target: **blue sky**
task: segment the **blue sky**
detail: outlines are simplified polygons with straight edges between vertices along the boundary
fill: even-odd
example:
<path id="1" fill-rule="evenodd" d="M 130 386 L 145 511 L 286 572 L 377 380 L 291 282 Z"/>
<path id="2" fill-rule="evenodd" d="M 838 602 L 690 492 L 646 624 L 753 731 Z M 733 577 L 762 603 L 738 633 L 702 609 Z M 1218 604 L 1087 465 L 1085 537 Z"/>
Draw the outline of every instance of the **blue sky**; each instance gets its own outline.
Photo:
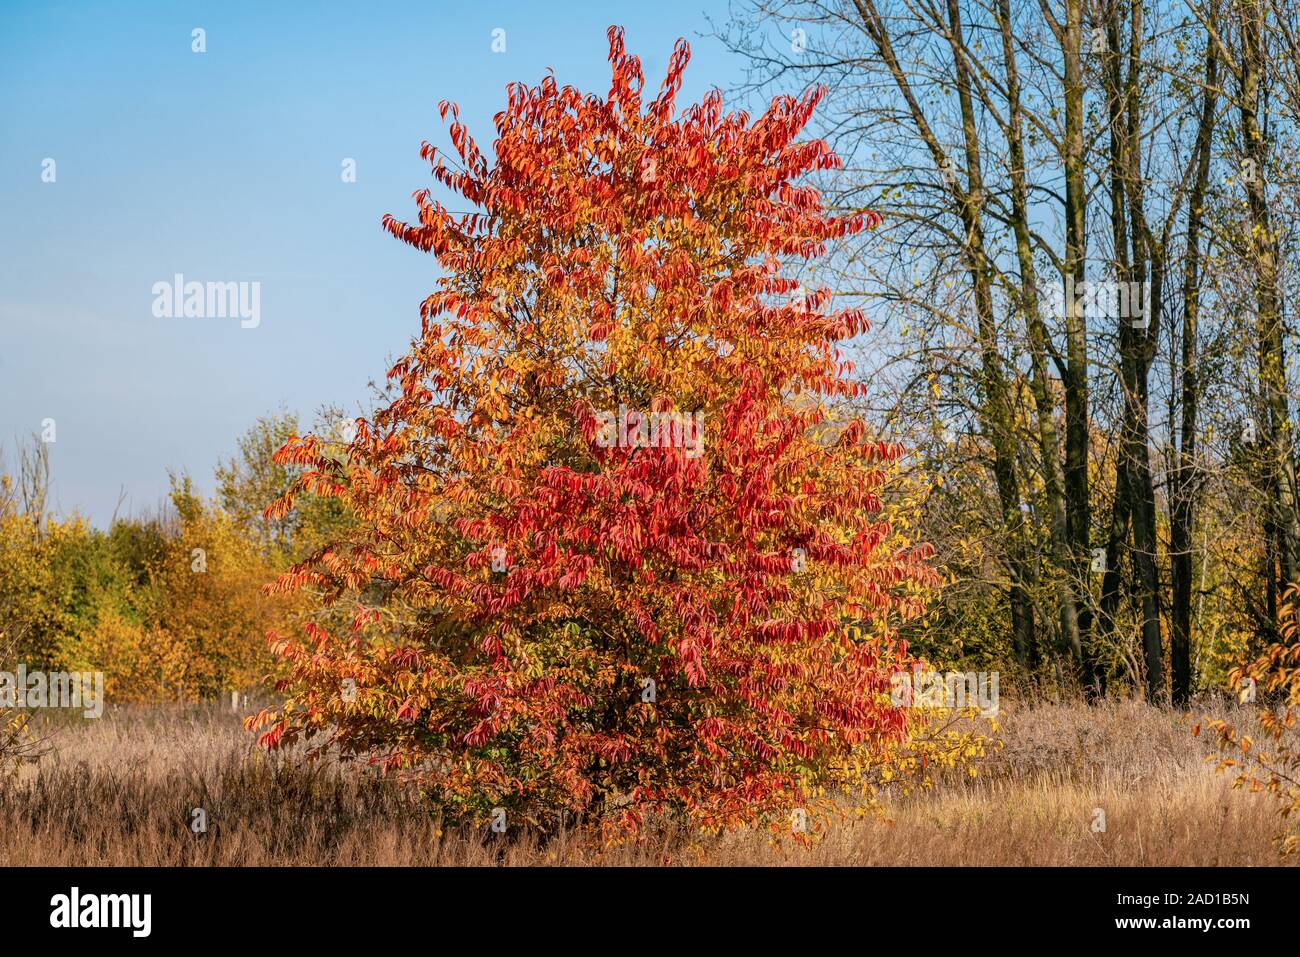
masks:
<path id="1" fill-rule="evenodd" d="M 53 418 L 58 432 L 50 448 L 55 512 L 78 511 L 104 526 L 124 492 L 123 513 L 146 511 L 164 499 L 168 468 L 187 471 L 208 491 L 213 467 L 257 417 L 283 407 L 309 418 L 325 402 L 356 408 L 418 329 L 418 302 L 432 289 L 433 261 L 389 237 L 379 226 L 383 214 L 412 215 L 411 192 L 432 183 L 418 152 L 421 139 L 442 140 L 436 102 L 453 99 L 485 148 L 508 81 L 536 82 L 553 66 L 560 82 L 603 93 L 608 90 L 606 27 L 619 22 L 656 88 L 676 37 L 686 36 L 694 51 L 681 102 L 691 102 L 714 84 L 726 89 L 742 80 L 743 65 L 706 34 L 726 17 L 726 0 L 661 0 L 657 2 L 312 3 L 5 2 L 0 8 L 0 307 L 0 440 L 12 467 L 14 440 Z M 261 283 L 260 325 L 242 329 L 238 319 L 154 318 L 152 286 L 178 273 L 197 281 Z M 492 30 L 505 29 L 505 53 L 492 53 Z M 206 53 L 192 52 L 193 29 L 205 30 Z M 356 183 L 342 182 L 342 162 L 356 162 Z M 54 182 L 41 181 L 46 159 L 54 159 Z"/>

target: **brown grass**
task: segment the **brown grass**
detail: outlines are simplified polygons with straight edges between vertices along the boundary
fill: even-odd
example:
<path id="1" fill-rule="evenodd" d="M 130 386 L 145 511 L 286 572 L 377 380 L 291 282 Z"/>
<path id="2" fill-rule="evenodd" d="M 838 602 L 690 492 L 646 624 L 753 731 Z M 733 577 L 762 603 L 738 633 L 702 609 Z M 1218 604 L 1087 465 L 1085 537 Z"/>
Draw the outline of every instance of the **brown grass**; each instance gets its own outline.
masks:
<path id="1" fill-rule="evenodd" d="M 527 840 L 505 847 L 485 835 L 440 834 L 428 814 L 387 785 L 332 766 L 307 766 L 257 752 L 235 717 L 214 707 L 111 708 L 99 721 L 78 721 L 53 729 L 52 750 L 0 786 L 0 865 L 460 865 L 464 864 L 979 865 L 1270 865 L 1280 863 L 1274 839 L 1283 825 L 1271 799 L 1232 790 L 1230 775 L 1215 775 L 1207 743 L 1190 735 L 1193 717 L 1126 700 L 1090 708 L 1079 704 L 1003 709 L 1002 747 L 981 764 L 976 779 L 943 779 L 926 792 L 885 796 L 885 818 L 837 823 L 817 846 L 807 848 L 754 832 L 707 839 L 668 828 L 651 840 L 601 853 L 581 835 L 565 835 L 543 848 Z M 207 810 L 208 832 L 198 837 L 188 828 L 195 806 Z M 1091 830 L 1095 807 L 1105 812 L 1106 832 Z M 1190 712 L 1223 714 L 1226 706 L 1209 702 Z"/>

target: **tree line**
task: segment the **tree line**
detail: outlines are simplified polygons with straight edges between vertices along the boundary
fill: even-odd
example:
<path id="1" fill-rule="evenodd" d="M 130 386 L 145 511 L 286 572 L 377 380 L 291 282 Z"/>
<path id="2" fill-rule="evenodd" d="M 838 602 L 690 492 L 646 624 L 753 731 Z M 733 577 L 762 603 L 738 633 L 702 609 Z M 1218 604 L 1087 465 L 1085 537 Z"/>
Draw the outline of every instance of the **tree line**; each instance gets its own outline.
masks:
<path id="1" fill-rule="evenodd" d="M 1280 598 L 1296 577 L 1300 549 L 1293 414 L 1293 331 L 1286 305 L 1294 296 L 1299 181 L 1293 160 L 1300 107 L 1300 9 L 1270 0 L 1042 0 L 760 0 L 738 5 L 718 35 L 749 58 L 749 89 L 819 83 L 830 90 L 821 131 L 847 163 L 819 184 L 841 209 L 873 208 L 885 215 L 885 227 L 863 237 L 814 280 L 866 301 L 877 328 L 859 354 L 860 374 L 874 382 L 872 415 L 917 450 L 915 468 L 935 474 L 922 522 L 953 582 L 919 639 L 942 653 L 1001 661 L 1028 683 L 1096 695 L 1129 688 L 1176 703 L 1226 682 L 1229 663 L 1277 641 Z"/>

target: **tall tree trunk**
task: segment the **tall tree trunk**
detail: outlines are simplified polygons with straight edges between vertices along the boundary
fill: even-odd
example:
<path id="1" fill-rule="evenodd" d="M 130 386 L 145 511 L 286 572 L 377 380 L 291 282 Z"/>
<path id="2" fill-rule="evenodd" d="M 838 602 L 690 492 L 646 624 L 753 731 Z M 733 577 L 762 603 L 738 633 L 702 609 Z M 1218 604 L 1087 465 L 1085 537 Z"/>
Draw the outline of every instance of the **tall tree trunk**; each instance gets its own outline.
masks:
<path id="1" fill-rule="evenodd" d="M 961 48 L 964 39 L 957 0 L 948 0 L 949 32 L 962 115 L 966 176 L 964 187 L 954 182 L 952 188 L 965 239 L 960 252 L 974 292 L 977 342 L 981 359 L 980 379 L 984 402 L 980 403 L 977 419 L 994 452 L 993 469 L 1006 544 L 1013 644 L 1019 665 L 1030 670 L 1037 659 L 1036 629 L 1028 587 L 1030 576 L 1019 483 L 1016 471 L 1016 437 L 1008 387 L 999 351 L 992 293 L 993 271 L 986 253 L 983 224 L 984 190 L 981 168 L 979 132 L 975 120 L 970 91 L 971 79 Z M 937 167 L 943 168 L 948 158 L 929 124 L 904 72 L 873 0 L 853 0 L 864 25 L 907 105 L 914 123 Z"/>
<path id="2" fill-rule="evenodd" d="M 1067 648 L 1080 647 L 1078 581 L 1073 577 L 1056 420 L 1056 401 L 1051 389 L 1048 367 L 1049 338 L 1042 313 L 1032 243 L 1023 134 L 1024 121 L 1019 71 L 1016 57 L 1009 0 L 998 0 L 998 20 L 1007 86 L 1008 119 L 1005 133 L 1009 150 L 1012 216 L 1017 262 L 1020 274 L 1020 302 L 1025 321 L 1031 374 L 1030 389 L 1034 401 L 1043 495 L 1050 522 L 1051 552 L 1055 573 L 1052 590 L 1059 607 L 1060 638 Z"/>
<path id="3" fill-rule="evenodd" d="M 1066 367 L 1063 381 L 1066 411 L 1066 447 L 1064 475 L 1068 533 L 1071 557 L 1070 575 L 1080 590 L 1088 586 L 1090 570 L 1091 517 L 1088 474 L 1089 430 L 1089 398 L 1087 332 L 1083 304 L 1074 296 L 1067 296 L 1065 305 L 1066 347 Z M 1062 275 L 1080 289 L 1086 278 L 1086 210 L 1087 194 L 1084 137 L 1084 80 L 1081 59 L 1083 28 L 1083 0 L 1065 0 L 1065 21 L 1056 28 L 1064 62 L 1064 115 L 1063 160 L 1065 184 L 1065 244 Z M 1087 603 L 1080 607 L 1078 634 L 1066 637 L 1083 685 L 1097 687 L 1098 678 L 1090 647 L 1091 611 Z"/>
<path id="4" fill-rule="evenodd" d="M 1239 108 L 1245 165 L 1242 177 L 1246 193 L 1256 297 L 1256 333 L 1262 413 L 1256 431 L 1262 440 L 1264 477 L 1277 564 L 1275 592 L 1279 594 L 1296 581 L 1300 532 L 1296 510 L 1296 473 L 1287 389 L 1286 363 L 1278 282 L 1278 248 L 1267 200 L 1265 181 L 1268 169 L 1269 150 L 1257 114 L 1266 78 L 1262 36 L 1265 12 L 1260 0 L 1237 0 L 1241 41 Z"/>
<path id="5" fill-rule="evenodd" d="M 1159 241 L 1153 236 L 1145 210 L 1145 187 L 1141 167 L 1142 146 L 1141 95 L 1145 9 L 1142 0 L 1130 0 L 1129 56 L 1125 90 L 1125 183 L 1131 221 L 1132 265 L 1129 302 L 1131 314 L 1134 289 L 1145 301 L 1142 326 L 1137 324 L 1133 315 L 1120 317 L 1130 334 L 1132 383 L 1125 400 L 1131 405 L 1130 459 L 1133 518 L 1132 523 L 1134 562 L 1138 575 L 1142 638 L 1147 677 L 1147 696 L 1153 701 L 1165 698 L 1164 657 L 1157 558 L 1156 507 L 1150 460 L 1149 417 L 1149 369 L 1155 353 L 1156 337 L 1162 321 L 1166 249 L 1163 234 Z"/>
<path id="6" fill-rule="evenodd" d="M 1116 3 L 1105 10 L 1107 46 L 1102 74 L 1110 123 L 1110 191 L 1116 279 L 1122 284 L 1113 302 L 1120 306 L 1116 316 L 1120 355 L 1120 382 L 1123 405 L 1120 451 L 1116 465 L 1116 489 L 1107 558 L 1116 558 L 1127 535 L 1131 536 L 1130 561 L 1135 573 L 1147 694 L 1152 701 L 1164 697 L 1164 661 L 1160 613 L 1154 485 L 1150 468 L 1149 415 L 1149 370 L 1160 323 L 1166 236 L 1154 239 L 1145 212 L 1145 189 L 1141 173 L 1142 137 L 1142 106 L 1140 94 L 1144 11 L 1141 0 L 1131 0 L 1127 48 L 1121 65 L 1122 36 Z M 1108 565 L 1103 595 L 1102 631 L 1107 634 L 1114 626 L 1119 568 Z"/>
<path id="7" fill-rule="evenodd" d="M 1011 407 L 998 342 L 992 292 L 993 274 L 986 252 L 983 219 L 985 197 L 979 134 L 972 102 L 970 72 L 962 51 L 964 33 L 958 0 L 947 0 L 949 35 L 961 115 L 967 179 L 965 194 L 959 197 L 966 242 L 963 250 L 974 291 L 986 410 L 983 417 L 994 454 L 994 467 L 1004 527 L 1008 540 L 1009 594 L 1013 640 L 1021 666 L 1027 669 L 1037 656 L 1034 616 L 1029 591 L 1031 570 L 1028 562 L 1019 482 L 1015 471 L 1016 453 L 1015 419 Z"/>
<path id="8" fill-rule="evenodd" d="M 1191 697 L 1193 677 L 1191 669 L 1193 564 L 1192 548 L 1198 479 L 1196 463 L 1200 386 L 1199 374 L 1200 236 L 1208 180 L 1217 100 L 1218 60 L 1214 45 L 1207 42 L 1204 91 L 1195 147 L 1196 170 L 1189 201 L 1182 289 L 1183 315 L 1180 355 L 1181 379 L 1181 421 L 1176 463 L 1170 478 L 1171 624 L 1171 695 L 1174 705 L 1184 705 Z"/>

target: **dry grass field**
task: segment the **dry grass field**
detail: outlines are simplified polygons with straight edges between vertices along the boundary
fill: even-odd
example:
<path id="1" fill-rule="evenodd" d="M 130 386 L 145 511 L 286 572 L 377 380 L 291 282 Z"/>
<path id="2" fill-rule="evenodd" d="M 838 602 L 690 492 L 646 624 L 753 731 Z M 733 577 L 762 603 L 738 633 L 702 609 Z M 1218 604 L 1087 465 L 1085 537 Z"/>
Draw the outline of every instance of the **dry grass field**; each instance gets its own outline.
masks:
<path id="1" fill-rule="evenodd" d="M 840 823 L 814 848 L 773 841 L 765 831 L 713 839 L 666 831 L 638 845 L 601 852 L 587 839 L 571 834 L 542 847 L 523 841 L 504 848 L 479 836 L 440 833 L 427 815 L 386 785 L 331 766 L 310 767 L 261 754 L 235 716 L 210 707 L 110 709 L 103 718 L 50 729 L 49 751 L 0 786 L 0 865 L 474 865 L 478 864 L 959 865 L 1274 865 L 1280 862 L 1274 843 L 1282 822 L 1271 799 L 1232 790 L 1230 775 L 1215 775 L 1207 742 L 1190 735 L 1190 726 L 1203 712 L 1222 713 L 1224 704 L 1203 704 L 1187 714 L 1157 709 L 1138 702 L 1117 702 L 1090 708 L 1077 704 L 1002 709 L 1001 747 L 982 762 L 976 780 L 941 780 L 928 792 L 886 797 L 884 818 Z M 207 810 L 208 833 L 196 837 L 189 827 L 194 806 Z M 1094 807 L 1105 810 L 1106 830 L 1093 833 Z"/>

